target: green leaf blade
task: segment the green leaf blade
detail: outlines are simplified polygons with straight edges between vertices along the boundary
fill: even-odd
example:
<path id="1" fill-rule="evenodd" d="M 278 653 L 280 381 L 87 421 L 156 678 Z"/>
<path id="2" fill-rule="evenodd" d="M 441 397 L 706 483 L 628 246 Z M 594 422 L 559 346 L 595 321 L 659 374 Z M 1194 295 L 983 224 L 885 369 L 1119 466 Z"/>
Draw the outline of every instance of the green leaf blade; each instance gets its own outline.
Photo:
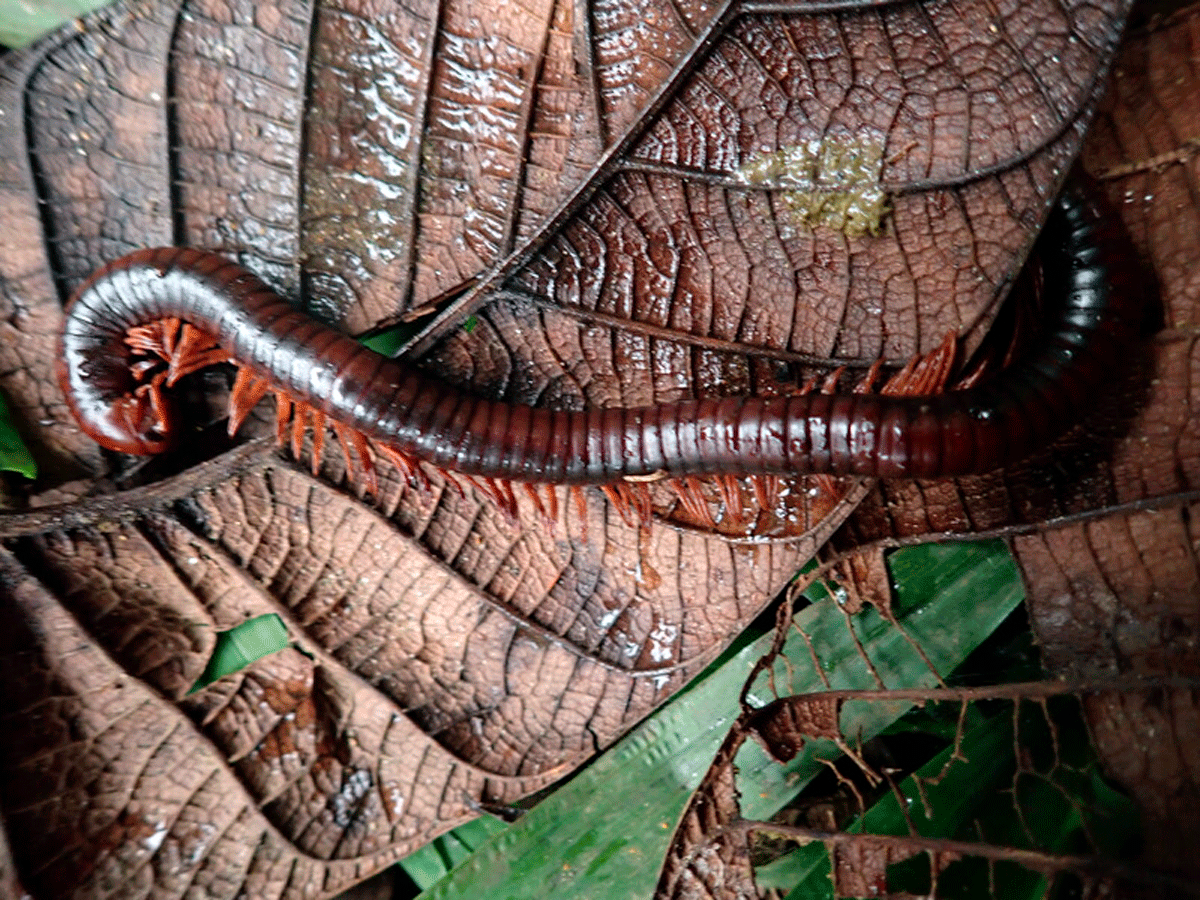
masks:
<path id="1" fill-rule="evenodd" d="M 205 670 L 192 688 L 193 692 L 229 674 L 239 671 L 257 660 L 287 647 L 289 643 L 287 628 L 278 614 L 271 613 L 252 618 L 227 631 L 219 633 L 211 656 Z"/>
<path id="2" fill-rule="evenodd" d="M 17 472 L 28 479 L 36 479 L 37 471 L 36 463 L 17 429 L 3 396 L 0 394 L 0 470 Z"/>
<path id="3" fill-rule="evenodd" d="M 107 5 L 110 0 L 0 0 L 0 44 L 14 48 L 24 47 L 43 35 L 85 14 Z"/>

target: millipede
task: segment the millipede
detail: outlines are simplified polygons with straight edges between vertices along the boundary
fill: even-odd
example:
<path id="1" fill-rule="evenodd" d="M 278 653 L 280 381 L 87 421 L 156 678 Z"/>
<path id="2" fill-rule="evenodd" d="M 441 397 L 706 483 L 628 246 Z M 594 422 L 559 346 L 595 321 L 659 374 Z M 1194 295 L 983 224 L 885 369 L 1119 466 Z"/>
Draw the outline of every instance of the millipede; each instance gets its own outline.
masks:
<path id="1" fill-rule="evenodd" d="M 475 482 L 507 510 L 515 511 L 514 483 L 522 485 L 541 507 L 535 485 L 601 486 L 627 511 L 649 518 L 647 482 L 665 478 L 694 503 L 696 477 L 750 476 L 756 487 L 774 476 L 820 473 L 885 477 L 943 477 L 986 472 L 1017 462 L 1055 439 L 1078 419 L 1141 323 L 1140 292 L 1131 270 L 1127 239 L 1090 190 L 1077 179 L 1070 181 L 1049 212 L 1044 243 L 1045 323 L 1033 345 L 1009 367 L 971 387 L 925 396 L 807 391 L 785 396 L 702 399 L 639 407 L 556 410 L 489 399 L 461 390 L 404 361 L 388 358 L 299 311 L 252 273 L 222 256 L 189 247 L 136 250 L 100 268 L 76 292 L 65 315 L 58 366 L 59 383 L 82 430 L 108 450 L 149 455 L 167 450 L 183 430 L 166 390 L 185 375 L 215 363 L 230 362 L 238 369 L 228 404 L 231 436 L 267 392 L 277 397 L 277 437 L 298 455 L 304 436 L 313 431 L 312 470 L 318 470 L 328 427 L 341 443 L 352 475 L 355 458 L 365 481 L 374 489 L 373 454 L 389 460 L 415 481 L 426 465 Z"/>

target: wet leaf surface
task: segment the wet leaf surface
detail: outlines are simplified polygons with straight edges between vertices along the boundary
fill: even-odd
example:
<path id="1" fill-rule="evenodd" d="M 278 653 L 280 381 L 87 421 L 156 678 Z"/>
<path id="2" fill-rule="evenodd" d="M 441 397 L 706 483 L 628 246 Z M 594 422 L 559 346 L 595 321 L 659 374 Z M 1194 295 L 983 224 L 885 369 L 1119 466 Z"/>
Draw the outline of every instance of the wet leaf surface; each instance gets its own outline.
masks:
<path id="1" fill-rule="evenodd" d="M 409 349 L 441 377 L 497 397 L 569 409 L 781 390 L 822 364 L 904 360 L 958 330 L 968 350 L 980 342 L 1082 140 L 1118 34 L 1123 5 L 839 4 L 821 7 L 546 2 L 483 10 L 472 2 L 400 7 L 366 2 L 123 4 L 4 60 L 0 78 L 0 382 L 43 473 L 4 519 L 5 727 L 17 736 L 4 750 L 1 796 L 20 880 L 40 895 L 95 892 L 117 883 L 126 895 L 178 896 L 200 885 L 216 896 L 332 896 L 490 803 L 507 803 L 551 783 L 627 730 L 704 667 L 825 542 L 870 486 L 845 483 L 829 495 L 796 481 L 788 504 L 734 528 L 708 529 L 671 510 L 648 534 L 630 527 L 598 491 L 579 509 L 562 490 L 553 528 L 524 500 L 515 523 L 479 493 L 458 494 L 440 479 L 426 492 L 386 477 L 378 499 L 359 499 L 332 458 L 317 478 L 255 444 L 231 450 L 220 437 L 221 378 L 193 386 L 196 433 L 183 456 L 142 466 L 101 453 L 71 423 L 52 373 L 57 330 L 66 296 L 99 263 L 140 245 L 184 243 L 230 253 L 311 311 L 353 332 L 432 312 Z M 1136 424 L 1067 469 L 1043 464 L 972 484 L 885 486 L 856 522 L 858 536 L 993 527 L 1190 490 L 1189 416 L 1161 413 L 1171 449 L 1145 463 Z M 269 612 L 282 617 L 293 646 L 187 697 L 219 631 Z M 1164 382 L 1186 384 L 1188 341 L 1161 338 L 1150 355 Z M 1132 385 L 1129 406 L 1142 410 L 1146 380 Z"/>
<path id="2" fill-rule="evenodd" d="M 1030 612 L 1048 671 L 1104 684 L 1106 679 L 1132 676 L 1148 678 L 1146 685 L 1089 695 L 1085 708 L 1109 773 L 1143 805 L 1146 863 L 1195 879 L 1195 857 L 1179 843 L 1194 821 L 1200 769 L 1188 750 L 1197 738 L 1195 688 L 1200 589 L 1194 528 L 1197 479 L 1195 392 L 1198 233 L 1195 194 L 1198 121 L 1195 108 L 1197 14 L 1192 6 L 1161 17 L 1148 12 L 1141 28 L 1128 38 L 1114 69 L 1111 89 L 1083 151 L 1084 167 L 1101 182 L 1135 243 L 1139 265 L 1160 299 L 1145 346 L 1131 349 L 1135 364 L 1126 376 L 1115 373 L 1107 403 L 1083 429 L 1048 456 L 1054 468 L 1037 467 L 956 483 L 883 486 L 860 505 L 847 528 L 857 541 L 888 534 L 987 529 L 1016 534 L 1011 543 L 1030 591 Z M 1075 476 L 1046 478 L 1055 469 Z"/>

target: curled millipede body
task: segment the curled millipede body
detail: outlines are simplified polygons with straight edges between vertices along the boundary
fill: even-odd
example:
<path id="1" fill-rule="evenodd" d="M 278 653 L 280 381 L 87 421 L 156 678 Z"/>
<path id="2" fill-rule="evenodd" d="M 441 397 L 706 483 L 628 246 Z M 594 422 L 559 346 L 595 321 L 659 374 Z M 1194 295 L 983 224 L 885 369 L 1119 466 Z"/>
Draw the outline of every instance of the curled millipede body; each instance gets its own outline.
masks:
<path id="1" fill-rule="evenodd" d="M 231 431 L 268 390 L 295 408 L 278 414 L 281 441 L 290 427 L 293 446 L 310 425 L 321 442 L 327 425 L 369 467 L 367 444 L 414 474 L 420 463 L 483 480 L 574 485 L 629 483 L 663 474 L 682 481 L 692 476 L 818 473 L 933 477 L 985 472 L 1019 460 L 1054 439 L 1078 418 L 1140 324 L 1140 292 L 1122 258 L 1129 250 L 1088 192 L 1072 183 L 1057 202 L 1048 221 L 1047 322 L 1036 346 L 1003 372 L 972 388 L 923 397 L 808 392 L 793 396 L 705 399 L 642 407 L 557 411 L 488 399 L 463 392 L 409 364 L 384 357 L 300 312 L 247 271 L 222 257 L 193 249 L 167 248 L 137 251 L 101 268 L 79 289 L 66 315 L 59 368 L 60 383 L 80 427 L 107 449 L 144 454 L 165 450 L 179 430 L 162 391 L 187 371 L 228 359 L 240 368 L 231 400 Z M 157 355 L 158 374 L 151 376 L 146 358 Z"/>

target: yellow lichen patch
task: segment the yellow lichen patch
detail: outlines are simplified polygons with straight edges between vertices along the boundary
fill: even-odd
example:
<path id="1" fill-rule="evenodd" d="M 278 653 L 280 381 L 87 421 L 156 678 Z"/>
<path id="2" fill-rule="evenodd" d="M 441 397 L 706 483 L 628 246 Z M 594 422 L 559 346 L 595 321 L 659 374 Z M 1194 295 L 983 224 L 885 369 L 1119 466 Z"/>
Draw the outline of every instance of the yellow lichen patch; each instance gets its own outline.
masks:
<path id="1" fill-rule="evenodd" d="M 838 230 L 851 237 L 879 234 L 889 209 L 888 197 L 881 185 L 883 145 L 875 141 L 858 141 L 843 137 L 826 137 L 755 155 L 736 170 L 735 175 L 739 182 L 756 187 L 778 191 L 795 224 L 807 228 L 826 227 Z"/>

